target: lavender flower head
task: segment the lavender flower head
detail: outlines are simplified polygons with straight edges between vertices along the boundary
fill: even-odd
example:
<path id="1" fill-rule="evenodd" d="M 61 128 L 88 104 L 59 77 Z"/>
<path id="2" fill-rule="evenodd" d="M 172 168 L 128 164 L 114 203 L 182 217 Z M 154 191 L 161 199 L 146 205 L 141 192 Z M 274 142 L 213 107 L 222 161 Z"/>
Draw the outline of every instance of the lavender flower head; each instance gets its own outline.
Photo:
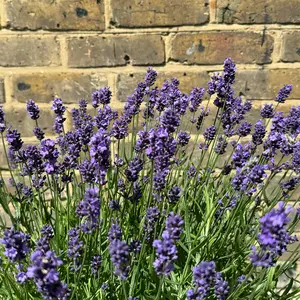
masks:
<path id="1" fill-rule="evenodd" d="M 188 133 L 189 132 L 183 131 L 179 130 L 181 131 L 178 134 L 178 144 L 182 146 L 184 146 L 188 145 L 189 141 L 191 137 Z"/>
<path id="2" fill-rule="evenodd" d="M 214 138 L 216 134 L 217 129 L 216 128 L 213 124 L 211 127 L 205 129 L 204 133 L 203 135 L 206 141 L 212 141 Z"/>
<path id="3" fill-rule="evenodd" d="M 110 102 L 112 93 L 109 88 L 105 87 L 101 89 L 96 91 L 92 94 L 92 106 L 95 108 L 99 107 L 100 104 L 104 105 L 108 105 Z"/>
<path id="4" fill-rule="evenodd" d="M 14 228 L 10 228 L 12 229 L 7 229 L 4 231 L 4 235 L 2 239 L 1 238 L 1 242 L 5 247 L 4 255 L 12 262 L 15 262 L 24 259 L 30 250 L 30 235 L 17 231 L 14 230 Z"/>
<path id="5" fill-rule="evenodd" d="M 99 189 L 97 188 L 89 188 L 88 190 L 87 188 L 84 198 L 84 200 L 79 203 L 76 209 L 76 214 L 80 217 L 86 217 L 87 220 L 93 223 L 98 223 L 99 218 L 100 214 L 100 204 Z"/>
<path id="6" fill-rule="evenodd" d="M 129 270 L 130 270 L 129 261 L 129 248 L 126 242 L 116 239 L 115 239 L 110 242 L 109 249 L 110 254 L 112 262 L 115 267 L 115 275 L 119 277 L 121 280 L 125 280 L 128 276 Z"/>
<path id="7" fill-rule="evenodd" d="M 62 99 L 58 98 L 56 98 L 53 100 L 52 109 L 56 115 L 61 116 L 63 115 L 66 110 L 66 108 L 63 104 L 63 103 Z"/>
<path id="8" fill-rule="evenodd" d="M 102 262 L 102 259 L 100 255 L 96 255 L 94 256 L 93 257 L 91 263 L 91 270 L 93 274 L 97 274 L 97 272 L 98 272 Z"/>
<path id="9" fill-rule="evenodd" d="M 189 99 L 190 103 L 189 106 L 189 110 L 192 112 L 196 112 L 198 109 L 203 99 L 204 94 L 205 92 L 204 88 L 193 88 L 193 89 L 190 94 Z"/>
<path id="10" fill-rule="evenodd" d="M 35 127 L 33 130 L 33 132 L 37 139 L 41 141 L 42 140 L 44 139 L 45 135 L 42 129 L 38 127 Z"/>
<path id="11" fill-rule="evenodd" d="M 80 229 L 78 228 L 73 228 L 69 230 L 68 235 L 68 248 L 67 253 L 69 258 L 73 260 L 73 264 L 71 268 L 72 271 L 76 271 L 81 267 L 79 263 L 79 258 L 81 257 L 83 250 L 83 241 L 81 241 L 80 236 Z"/>
<path id="12" fill-rule="evenodd" d="M 46 139 L 41 141 L 40 153 L 44 160 L 44 166 L 46 173 L 51 174 L 55 173 L 57 171 L 58 167 L 56 163 L 59 156 L 59 153 L 55 146 L 56 142 L 50 139 Z"/>
<path id="13" fill-rule="evenodd" d="M 39 108 L 32 99 L 31 99 L 26 102 L 27 110 L 29 115 L 32 120 L 36 120 L 38 119 L 40 115 L 40 111 Z"/>
<path id="14" fill-rule="evenodd" d="M 221 273 L 218 272 L 216 275 L 214 290 L 215 295 L 218 300 L 224 300 L 226 299 L 229 292 L 229 287 L 228 282 L 224 280 L 221 274 Z"/>
<path id="15" fill-rule="evenodd" d="M 173 186 L 168 192 L 168 199 L 169 203 L 176 204 L 180 198 L 181 191 L 180 187 L 176 186 Z"/>
<path id="16" fill-rule="evenodd" d="M 157 77 L 157 72 L 150 67 L 149 67 L 145 76 L 145 83 L 148 87 L 152 86 L 155 82 Z"/>
<path id="17" fill-rule="evenodd" d="M 179 239 L 182 232 L 183 221 L 181 217 L 171 212 L 167 218 L 166 223 L 166 228 L 162 235 L 162 240 L 156 240 L 153 242 L 153 246 L 156 250 L 156 258 L 153 264 L 155 270 L 158 275 L 168 276 L 174 269 L 174 262 L 178 259 L 177 253 L 177 249 L 175 243 Z"/>
<path id="18" fill-rule="evenodd" d="M 282 88 L 281 88 L 275 100 L 276 102 L 280 103 L 284 103 L 287 98 L 288 98 L 292 91 L 292 85 L 286 85 Z"/>
<path id="19" fill-rule="evenodd" d="M 203 299 L 208 296 L 211 287 L 215 280 L 216 276 L 216 272 L 215 268 L 216 268 L 214 261 L 213 261 L 208 262 L 204 261 L 200 263 L 200 264 L 193 268 L 193 279 L 195 287 L 195 289 L 188 290 L 187 292 L 187 296 L 188 300 L 197 299 Z"/>
<path id="20" fill-rule="evenodd" d="M 114 220 L 114 222 L 112 224 L 108 233 L 108 239 L 110 242 L 117 239 L 120 240 L 122 237 L 122 232 L 120 227 L 118 223 L 118 220 Z"/>
<path id="21" fill-rule="evenodd" d="M 48 299 L 50 300 L 55 299 L 59 299 L 64 300 L 68 298 L 69 292 L 66 284 L 60 281 L 59 276 L 57 269 L 61 264 L 62 266 L 62 261 L 58 258 L 54 252 L 50 251 L 44 252 L 40 250 L 36 250 L 31 256 L 31 264 L 28 268 L 26 276 L 33 279 L 37 287 L 38 292 L 42 294 L 44 299 Z"/>
<path id="22" fill-rule="evenodd" d="M 274 109 L 273 104 L 264 104 L 264 105 L 260 111 L 261 116 L 264 118 L 272 118 L 274 115 Z"/>
<path id="23" fill-rule="evenodd" d="M 289 234 L 287 230 L 287 225 L 290 220 L 288 216 L 292 209 L 289 205 L 286 209 L 284 206 L 284 202 L 280 202 L 277 209 L 273 209 L 268 213 L 260 219 L 260 233 L 258 236 L 258 241 L 261 248 L 260 252 L 254 247 L 251 255 L 250 256 L 251 263 L 256 266 L 268 267 L 273 265 L 277 258 L 287 251 L 287 244 L 294 243 L 297 239 L 296 237 Z"/>
<path id="24" fill-rule="evenodd" d="M 6 139 L 10 147 L 13 151 L 18 151 L 22 148 L 23 142 L 21 138 L 21 134 L 16 130 L 11 130 L 13 129 L 9 128 L 6 135 Z"/>
<path id="25" fill-rule="evenodd" d="M 4 132 L 6 128 L 5 115 L 5 114 L 3 110 L 3 106 L 0 106 L 0 132 L 2 133 Z"/>
<path id="26" fill-rule="evenodd" d="M 110 242 L 109 246 L 109 250 L 112 262 L 115 267 L 115 275 L 119 277 L 121 280 L 125 280 L 128 276 L 129 270 L 130 270 L 129 261 L 129 248 L 125 241 L 121 241 L 122 235 L 121 229 L 118 224 L 116 220 L 115 223 L 112 224 L 108 234 L 108 239 Z"/>

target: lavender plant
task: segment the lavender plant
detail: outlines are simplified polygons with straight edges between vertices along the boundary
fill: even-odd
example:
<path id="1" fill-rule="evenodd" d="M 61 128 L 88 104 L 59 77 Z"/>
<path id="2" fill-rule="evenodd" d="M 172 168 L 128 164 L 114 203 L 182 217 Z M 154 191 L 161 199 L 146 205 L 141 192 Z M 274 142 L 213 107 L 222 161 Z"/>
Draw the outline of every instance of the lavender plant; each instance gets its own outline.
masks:
<path id="1" fill-rule="evenodd" d="M 71 110 L 73 129 L 66 132 L 65 125 L 67 108 L 61 99 L 55 98 L 52 106 L 55 116 L 53 129 L 58 136 L 53 139 L 46 137 L 39 125 L 40 110 L 33 100 L 27 101 L 27 111 L 35 126 L 34 131 L 37 141 L 35 145 L 24 145 L 20 134 L 6 123 L 4 110 L 0 107 L 0 131 L 11 177 L 7 183 L 1 173 L 0 190 L 1 213 L 8 216 L 1 219 L 2 240 L 0 283 L 0 296 L 4 299 L 200 299 L 296 299 L 300 294 L 296 279 L 290 278 L 290 282 L 283 288 L 277 288 L 278 279 L 294 266 L 299 258 L 298 245 L 293 252 L 288 252 L 289 245 L 298 241 L 295 232 L 300 216 L 300 209 L 295 198 L 299 200 L 300 168 L 300 106 L 291 108 L 287 114 L 280 112 L 280 105 L 286 101 L 292 91 L 291 85 L 285 85 L 279 92 L 274 104 L 265 104 L 261 110 L 261 119 L 254 124 L 248 121 L 252 107 L 251 103 L 235 95 L 233 88 L 236 72 L 235 63 L 229 58 L 224 61 L 224 72 L 211 75 L 207 89 L 195 87 L 188 95 L 179 90 L 179 80 L 173 78 L 160 88 L 156 86 L 157 72 L 149 68 L 143 81 L 139 83 L 127 101 L 121 114 L 113 110 L 110 104 L 112 93 L 108 87 L 92 93 L 92 109 L 86 100 L 79 100 L 79 107 Z M 281 261 L 282 254 L 288 254 L 286 261 Z"/>

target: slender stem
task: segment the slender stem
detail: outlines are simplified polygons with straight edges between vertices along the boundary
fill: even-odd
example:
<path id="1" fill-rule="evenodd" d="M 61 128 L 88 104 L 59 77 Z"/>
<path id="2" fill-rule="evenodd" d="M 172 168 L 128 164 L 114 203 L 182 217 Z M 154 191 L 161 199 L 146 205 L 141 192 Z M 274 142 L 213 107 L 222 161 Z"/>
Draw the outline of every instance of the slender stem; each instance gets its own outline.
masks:
<path id="1" fill-rule="evenodd" d="M 155 300 L 157 300 L 161 299 L 161 295 L 163 287 L 164 279 L 165 278 L 160 278 L 160 282 L 157 294 Z"/>

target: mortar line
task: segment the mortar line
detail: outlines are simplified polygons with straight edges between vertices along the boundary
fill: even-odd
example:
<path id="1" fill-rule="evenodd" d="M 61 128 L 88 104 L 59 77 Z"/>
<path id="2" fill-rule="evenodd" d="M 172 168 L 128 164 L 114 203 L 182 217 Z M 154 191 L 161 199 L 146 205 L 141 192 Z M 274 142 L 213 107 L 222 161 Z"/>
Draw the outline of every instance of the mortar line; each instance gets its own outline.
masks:
<path id="1" fill-rule="evenodd" d="M 33 75 L 42 75 L 55 74 L 60 72 L 67 73 L 76 73 L 89 74 L 93 73 L 104 74 L 110 73 L 116 74 L 124 72 L 145 72 L 148 66 L 147 65 L 141 66 L 123 65 L 125 66 L 111 66 L 95 67 L 73 68 L 68 68 L 60 66 L 54 67 L 0 67 L 0 75 L 4 76 L 8 74 L 16 76 L 21 75 L 32 73 L 36 73 Z M 171 71 L 196 72 L 207 71 L 205 72 L 223 70 L 223 63 L 210 65 L 198 65 L 194 64 L 190 65 L 186 64 L 182 64 L 174 61 L 168 63 L 163 65 L 157 65 L 153 64 L 152 66 L 158 71 L 166 72 Z M 239 70 L 259 70 L 266 69 L 264 70 L 287 69 L 300 69 L 300 62 L 288 63 L 281 62 L 268 64 L 263 65 L 253 64 L 236 63 Z"/>
<path id="2" fill-rule="evenodd" d="M 61 66 L 67 68 L 68 55 L 67 50 L 67 46 L 66 37 L 64 36 L 59 36 L 58 39 L 60 43 L 60 54 Z"/>
<path id="3" fill-rule="evenodd" d="M 130 28 L 108 27 L 104 32 L 97 30 L 85 31 L 87 30 L 79 31 L 74 31 L 70 30 L 62 31 L 32 30 L 10 30 L 3 27 L 0 31 L 0 35 L 33 35 L 37 36 L 58 35 L 56 36 L 63 35 L 75 36 L 82 35 L 103 35 L 126 34 L 132 34 L 145 33 L 150 34 L 148 33 L 175 32 L 195 32 L 219 30 L 230 31 L 239 31 L 237 30 L 246 31 L 260 31 L 265 28 L 268 30 L 300 30 L 300 25 L 294 24 L 233 24 L 211 23 L 207 23 L 203 25 L 193 26 L 177 26 L 168 27 Z"/>
<path id="4" fill-rule="evenodd" d="M 6 21 L 5 15 L 6 17 L 5 10 L 4 0 L 0 0 L 0 6 L 1 10 L 0 17 L 1 20 L 0 25 L 1 29 L 6 26 L 5 19 Z"/>
<path id="5" fill-rule="evenodd" d="M 209 24 L 217 24 L 217 0 L 209 0 Z"/>
<path id="6" fill-rule="evenodd" d="M 104 2 L 104 10 L 105 26 L 105 31 L 109 30 L 111 27 L 110 21 L 112 16 L 111 9 L 110 0 L 103 0 Z"/>

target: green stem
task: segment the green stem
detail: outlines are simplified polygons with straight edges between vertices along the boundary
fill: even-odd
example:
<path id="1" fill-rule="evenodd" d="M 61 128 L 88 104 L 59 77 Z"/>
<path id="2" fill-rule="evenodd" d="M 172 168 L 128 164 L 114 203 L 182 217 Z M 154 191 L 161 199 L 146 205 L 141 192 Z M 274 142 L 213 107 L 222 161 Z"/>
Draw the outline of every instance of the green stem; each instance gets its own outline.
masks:
<path id="1" fill-rule="evenodd" d="M 163 286 L 164 280 L 163 278 L 160 278 L 160 282 L 157 294 L 155 300 L 159 300 L 161 297 L 162 290 Z"/>

